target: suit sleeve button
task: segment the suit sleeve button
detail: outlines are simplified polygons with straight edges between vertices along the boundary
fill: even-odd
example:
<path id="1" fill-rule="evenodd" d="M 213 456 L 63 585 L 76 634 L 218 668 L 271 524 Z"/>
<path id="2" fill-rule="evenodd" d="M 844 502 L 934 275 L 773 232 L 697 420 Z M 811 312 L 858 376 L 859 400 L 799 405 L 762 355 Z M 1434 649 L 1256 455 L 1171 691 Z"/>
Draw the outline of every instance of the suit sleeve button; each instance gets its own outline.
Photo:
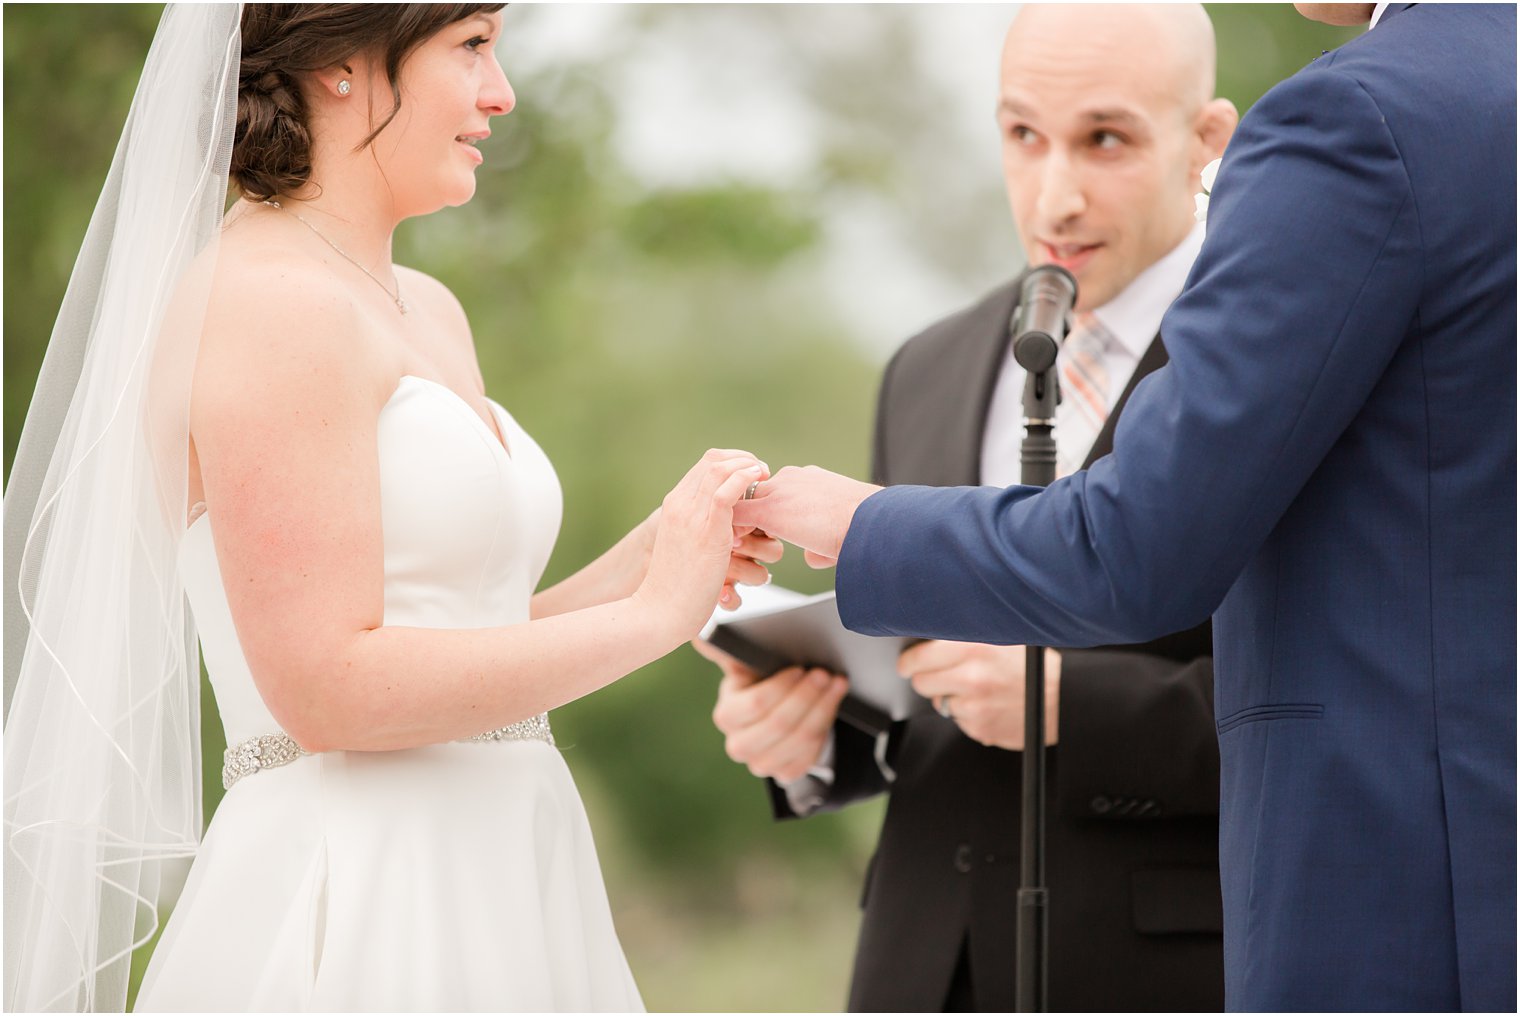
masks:
<path id="1" fill-rule="evenodd" d="M 1105 815 L 1111 811 L 1113 807 L 1113 802 L 1106 796 L 1100 795 L 1094 797 L 1090 803 L 1091 810 L 1094 814 L 1101 815 Z"/>
<path id="2" fill-rule="evenodd" d="M 955 869 L 961 873 L 968 873 L 973 869 L 974 857 L 970 844 L 962 843 L 956 850 L 954 861 Z"/>

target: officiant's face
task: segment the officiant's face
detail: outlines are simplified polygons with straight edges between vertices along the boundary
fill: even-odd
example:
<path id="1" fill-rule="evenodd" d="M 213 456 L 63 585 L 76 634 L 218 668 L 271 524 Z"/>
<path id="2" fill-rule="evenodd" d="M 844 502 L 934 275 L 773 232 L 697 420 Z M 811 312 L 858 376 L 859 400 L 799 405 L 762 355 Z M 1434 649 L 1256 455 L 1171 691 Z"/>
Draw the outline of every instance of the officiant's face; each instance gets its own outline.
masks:
<path id="1" fill-rule="evenodd" d="M 479 14 L 449 25 L 422 43 L 404 62 L 398 76 L 403 105 L 395 120 L 376 139 L 375 146 L 401 215 L 419 215 L 467 202 L 475 192 L 475 171 L 485 158 L 478 146 L 490 132 L 489 119 L 510 112 L 516 99 L 494 51 L 501 29 L 501 13 Z"/>
<path id="2" fill-rule="evenodd" d="M 1199 190 L 1199 172 L 1211 157 L 1198 143 L 1196 120 L 1212 89 L 1212 32 L 1204 21 L 1208 69 L 1206 84 L 1194 79 L 1200 54 L 1185 51 L 1191 31 L 1177 31 L 1176 13 L 1124 7 L 1027 5 L 1011 28 L 1004 50 L 998 115 L 1008 196 L 1029 264 L 1057 263 L 1071 271 L 1079 283 L 1079 310 L 1106 304 L 1144 270 L 1179 244 L 1194 224 L 1194 196 Z"/>

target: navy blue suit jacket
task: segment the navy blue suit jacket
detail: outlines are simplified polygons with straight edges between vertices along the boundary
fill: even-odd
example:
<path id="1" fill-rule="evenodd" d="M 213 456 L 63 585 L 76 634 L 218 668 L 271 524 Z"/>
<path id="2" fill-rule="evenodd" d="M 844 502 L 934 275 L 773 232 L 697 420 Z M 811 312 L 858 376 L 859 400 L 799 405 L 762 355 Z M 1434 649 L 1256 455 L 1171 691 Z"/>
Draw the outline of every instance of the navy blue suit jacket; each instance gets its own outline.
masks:
<path id="1" fill-rule="evenodd" d="M 1201 257 L 1161 328 L 1172 362 L 1139 384 L 1116 431 L 1113 454 L 1048 489 L 890 487 L 859 506 L 836 574 L 841 614 L 850 627 L 868 633 L 1067 646 L 1139 642 L 1214 617 L 1227 1005 L 1234 1009 L 1515 1009 L 1516 459 L 1516 12 L 1514 6 L 1426 5 L 1389 11 L 1380 25 L 1271 90 L 1244 118 L 1219 171 Z"/>

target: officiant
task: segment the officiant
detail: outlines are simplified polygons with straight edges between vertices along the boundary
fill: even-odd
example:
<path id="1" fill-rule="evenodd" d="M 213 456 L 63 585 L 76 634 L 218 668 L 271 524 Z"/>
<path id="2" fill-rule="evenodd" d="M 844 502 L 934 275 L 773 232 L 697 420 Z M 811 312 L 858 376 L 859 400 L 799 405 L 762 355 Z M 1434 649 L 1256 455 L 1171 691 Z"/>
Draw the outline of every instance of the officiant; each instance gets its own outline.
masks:
<path id="1" fill-rule="evenodd" d="M 1193 205 L 1204 166 L 1221 155 L 1237 120 L 1234 107 L 1214 96 L 1215 44 L 1209 19 L 1200 6 L 1028 6 L 1022 8 L 1005 41 L 997 113 L 1009 202 L 1028 263 L 1063 265 L 1079 280 L 1078 327 L 1058 362 L 1065 394 L 1056 426 L 1059 473 L 1078 470 L 1111 450 L 1113 428 L 1134 385 L 1168 359 L 1158 331 L 1162 315 L 1182 287 L 1204 236 Z M 770 781 L 776 817 L 803 817 L 889 792 L 886 819 L 864 892 L 864 914 L 849 999 L 852 1011 L 996 1011 L 1013 1009 L 1025 649 L 933 640 L 907 650 L 898 667 L 940 710 L 898 723 L 880 742 L 836 718 L 842 686 L 793 670 L 767 680 L 707 647 L 726 672 L 714 716 L 732 757 Z M 1224 1005 L 1218 865 L 1218 750 L 1212 722 L 1212 649 L 1208 622 L 1143 645 L 1048 653 L 1049 879 L 1053 898 L 1050 1005 L 1056 1010 L 1218 1010 Z M 1023 375 L 1007 344 L 1017 288 L 1011 281 L 910 339 L 888 365 L 881 388 L 872 458 L 875 483 L 947 486 L 1018 483 Z"/>

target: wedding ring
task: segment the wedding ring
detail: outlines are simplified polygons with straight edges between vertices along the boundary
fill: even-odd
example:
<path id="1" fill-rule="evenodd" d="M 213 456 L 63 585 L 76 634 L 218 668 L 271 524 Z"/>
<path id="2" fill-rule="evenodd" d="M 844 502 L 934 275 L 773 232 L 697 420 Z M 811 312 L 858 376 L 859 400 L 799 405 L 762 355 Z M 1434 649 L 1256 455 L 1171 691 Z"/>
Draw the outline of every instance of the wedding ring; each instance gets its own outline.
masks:
<path id="1" fill-rule="evenodd" d="M 744 501 L 753 499 L 761 480 L 756 480 L 751 483 L 746 490 L 743 496 Z"/>
<path id="2" fill-rule="evenodd" d="M 935 707 L 937 712 L 943 717 L 950 720 L 954 719 L 951 708 L 951 703 L 952 695 L 945 695 L 940 697 Z"/>

